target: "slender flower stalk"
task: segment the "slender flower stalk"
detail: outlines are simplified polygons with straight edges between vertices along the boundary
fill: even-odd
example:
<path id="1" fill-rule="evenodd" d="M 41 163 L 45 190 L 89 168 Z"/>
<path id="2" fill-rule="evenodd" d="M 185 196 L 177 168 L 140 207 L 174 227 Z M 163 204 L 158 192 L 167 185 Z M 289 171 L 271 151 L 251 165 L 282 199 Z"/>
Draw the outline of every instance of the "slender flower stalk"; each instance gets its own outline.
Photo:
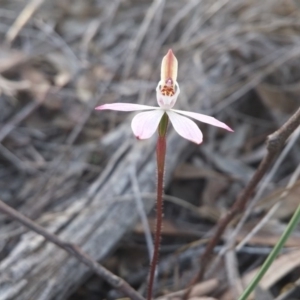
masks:
<path id="1" fill-rule="evenodd" d="M 163 184 L 165 163 L 166 147 L 166 136 L 169 119 L 176 132 L 184 138 L 197 144 L 201 144 L 203 140 L 203 136 L 201 131 L 198 127 L 195 122 L 184 116 L 187 116 L 193 119 L 219 127 L 232 132 L 233 130 L 224 123 L 219 121 L 213 117 L 197 113 L 173 109 L 178 97 L 180 90 L 177 80 L 178 63 L 176 58 L 171 49 L 163 58 L 161 68 L 161 79 L 157 85 L 156 92 L 158 107 L 152 106 L 128 103 L 118 103 L 106 104 L 96 107 L 96 110 L 136 111 L 146 111 L 136 114 L 132 120 L 131 127 L 135 136 L 139 139 L 149 139 L 158 129 L 158 137 L 156 149 L 157 159 L 157 215 L 154 251 L 150 269 L 147 300 L 151 300 L 152 297 L 156 266 L 158 262 L 160 245 L 161 231 L 163 212 Z"/>
<path id="2" fill-rule="evenodd" d="M 149 277 L 148 289 L 147 294 L 147 299 L 150 300 L 152 299 L 152 296 L 154 283 L 156 266 L 157 266 L 159 258 L 159 254 L 161 235 L 162 224 L 163 212 L 163 200 L 164 178 L 165 159 L 166 151 L 166 136 L 168 124 L 168 116 L 165 114 L 162 118 L 159 125 L 158 130 L 158 137 L 156 149 L 157 161 L 157 189 L 156 212 L 156 226 L 154 244 L 154 250 L 150 268 Z"/>

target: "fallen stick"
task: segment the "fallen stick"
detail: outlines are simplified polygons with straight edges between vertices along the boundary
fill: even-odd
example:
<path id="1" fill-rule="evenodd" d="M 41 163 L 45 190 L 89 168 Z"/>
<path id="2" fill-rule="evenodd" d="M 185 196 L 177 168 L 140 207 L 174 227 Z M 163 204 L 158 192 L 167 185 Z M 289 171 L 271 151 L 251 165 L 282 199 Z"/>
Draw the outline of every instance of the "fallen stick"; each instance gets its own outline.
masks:
<path id="1" fill-rule="evenodd" d="M 192 286 L 198 281 L 202 280 L 206 269 L 211 259 L 214 247 L 217 245 L 228 225 L 234 218 L 238 214 L 242 212 L 250 199 L 255 190 L 255 189 L 271 165 L 276 156 L 282 148 L 288 138 L 300 124 L 300 107 L 294 115 L 274 133 L 268 136 L 267 141 L 267 145 L 266 147 L 268 151 L 264 157 L 249 183 L 238 197 L 231 208 L 224 217 L 220 219 L 217 225 L 213 236 L 208 243 L 203 254 L 200 258 L 200 268 L 199 272 L 192 282 L 184 298 L 187 299 Z"/>
<path id="2" fill-rule="evenodd" d="M 106 281 L 112 286 L 118 290 L 123 294 L 129 297 L 133 300 L 144 300 L 144 298 L 139 294 L 125 281 L 108 270 L 102 266 L 90 256 L 81 250 L 81 248 L 74 244 L 66 242 L 62 240 L 57 236 L 49 232 L 39 225 L 6 204 L 0 199 L 0 211 L 8 216 L 12 219 L 20 223 L 31 230 L 41 235 L 48 241 L 56 245 L 78 259 L 81 262 L 87 266 L 92 270 L 100 277 Z"/>

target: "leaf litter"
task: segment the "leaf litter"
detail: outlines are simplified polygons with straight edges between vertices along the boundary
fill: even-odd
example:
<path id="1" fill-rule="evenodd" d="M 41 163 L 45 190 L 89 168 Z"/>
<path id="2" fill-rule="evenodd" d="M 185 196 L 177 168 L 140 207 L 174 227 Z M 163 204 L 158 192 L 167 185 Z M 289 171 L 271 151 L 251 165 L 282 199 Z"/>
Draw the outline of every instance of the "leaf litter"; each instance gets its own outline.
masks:
<path id="1" fill-rule="evenodd" d="M 68 219 L 67 208 L 76 194 L 83 194 L 105 168 L 112 154 L 101 145 L 101 140 L 109 133 L 117 130 L 127 120 L 125 115 L 111 113 L 100 116 L 92 111 L 96 105 L 118 101 L 153 105 L 155 101 L 154 90 L 158 76 L 161 54 L 172 47 L 179 60 L 179 80 L 182 91 L 178 104 L 178 108 L 188 110 L 191 106 L 199 112 L 215 114 L 235 129 L 236 135 L 227 136 L 219 130 L 202 125 L 204 143 L 198 147 L 188 144 L 167 187 L 166 193 L 182 201 L 166 201 L 163 237 L 156 295 L 165 297 L 185 288 L 198 268 L 198 258 L 218 218 L 225 213 L 250 178 L 262 157 L 266 136 L 279 127 L 299 105 L 300 55 L 299 38 L 299 4 L 295 0 L 190 1 L 130 1 L 27 1 L 2 1 L 0 12 L 0 198 L 21 212 L 36 220 L 42 220 L 45 226 L 56 218 Z M 278 238 L 299 201 L 297 182 L 282 199 L 283 205 L 263 227 L 236 254 L 238 273 L 242 281 L 256 271 Z M 142 225 L 138 224 L 139 230 L 129 231 L 103 263 L 143 292 L 148 269 L 147 252 Z M 297 140 L 272 179 L 247 222 L 237 237 L 237 242 L 241 241 L 271 208 L 278 199 L 299 162 L 299 144 Z M 274 264 L 271 280 L 267 275 L 259 287 L 269 291 L 274 299 L 282 296 L 292 282 L 295 295 L 300 293 L 296 283 L 299 261 L 290 258 L 298 254 L 299 234 L 298 229 L 291 237 L 282 254 Z M 115 291 L 92 277 L 67 293 L 66 299 L 115 299 L 119 297 Z M 211 268 L 207 274 L 208 286 L 213 282 L 221 283 L 197 297 L 221 299 L 234 288 L 227 279 L 227 271 L 223 257 L 218 270 Z M 7 258 L 24 232 L 4 216 L 0 216 L 0 236 L 6 237 L 0 241 L 0 260 Z M 139 254 L 134 264 L 129 264 L 135 252 Z M 215 251 L 216 258 L 222 247 L 221 243 Z M 190 210 L 191 206 L 197 208 L 197 214 Z M 153 216 L 151 211 L 148 222 L 152 223 Z M 229 233 L 238 220 L 228 228 Z"/>

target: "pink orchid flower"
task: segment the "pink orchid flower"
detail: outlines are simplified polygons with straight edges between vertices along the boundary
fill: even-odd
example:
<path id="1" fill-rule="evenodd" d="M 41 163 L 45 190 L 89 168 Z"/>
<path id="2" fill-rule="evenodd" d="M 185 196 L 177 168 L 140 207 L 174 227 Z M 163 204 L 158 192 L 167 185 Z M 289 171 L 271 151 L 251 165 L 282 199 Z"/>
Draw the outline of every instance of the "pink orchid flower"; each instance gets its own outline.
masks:
<path id="1" fill-rule="evenodd" d="M 178 63 L 176 58 L 171 49 L 170 49 L 162 61 L 161 70 L 161 79 L 156 88 L 157 100 L 159 107 L 128 103 L 118 103 L 106 104 L 96 107 L 96 110 L 136 111 L 147 111 L 137 114 L 132 120 L 131 126 L 135 136 L 139 139 L 148 139 L 155 133 L 162 117 L 166 112 L 176 132 L 184 138 L 198 144 L 202 143 L 203 135 L 201 131 L 198 127 L 195 122 L 184 116 L 187 116 L 196 120 L 226 129 L 227 130 L 233 132 L 233 130 L 225 124 L 210 116 L 197 113 L 173 109 L 180 92 L 179 86 L 176 80 L 177 76 Z"/>

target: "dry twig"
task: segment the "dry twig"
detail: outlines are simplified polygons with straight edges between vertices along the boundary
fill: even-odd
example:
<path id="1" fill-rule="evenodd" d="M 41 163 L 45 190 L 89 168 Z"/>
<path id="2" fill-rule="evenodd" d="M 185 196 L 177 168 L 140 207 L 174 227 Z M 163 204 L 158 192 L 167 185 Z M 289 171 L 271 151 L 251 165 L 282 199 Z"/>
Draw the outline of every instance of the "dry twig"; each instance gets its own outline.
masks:
<path id="1" fill-rule="evenodd" d="M 286 190 L 283 191 L 280 195 L 277 203 L 273 205 L 271 209 L 268 212 L 254 228 L 247 235 L 236 247 L 236 251 L 238 251 L 243 247 L 244 247 L 247 242 L 266 224 L 277 210 L 279 209 L 282 203 L 285 198 L 289 193 L 289 190 L 293 188 L 295 185 L 300 173 L 300 165 L 298 165 L 298 166 L 291 177 L 287 185 Z M 299 131 L 299 127 L 295 133 Z"/>
<path id="2" fill-rule="evenodd" d="M 65 242 L 59 238 L 55 235 L 47 231 L 42 227 L 25 216 L 21 214 L 0 200 L 0 211 L 38 234 L 42 235 L 46 240 L 56 245 L 60 248 L 64 250 L 94 271 L 97 275 L 108 282 L 112 286 L 118 290 L 123 294 L 127 295 L 130 299 L 135 300 L 144 300 L 144 298 L 135 291 L 129 284 L 119 277 L 115 275 L 108 270 L 102 266 L 91 257 L 87 254 L 82 251 L 79 246 L 69 243 Z"/>
<path id="3" fill-rule="evenodd" d="M 268 152 L 263 159 L 260 164 L 249 183 L 240 195 L 236 200 L 232 207 L 225 216 L 221 218 L 216 227 L 215 233 L 207 245 L 205 250 L 200 259 L 200 271 L 194 279 L 191 286 L 203 278 L 204 273 L 209 262 L 214 248 L 217 244 L 228 225 L 233 219 L 237 214 L 242 212 L 247 204 L 256 187 L 259 183 L 269 168 L 274 159 L 283 146 L 287 139 L 300 124 L 300 107 L 295 113 L 282 127 L 272 134 L 268 136 L 267 143 L 267 148 Z M 187 299 L 191 288 L 189 290 L 186 294 L 184 299 Z"/>
<path id="4" fill-rule="evenodd" d="M 35 12 L 43 2 L 43 0 L 31 0 L 26 6 L 14 23 L 6 35 L 6 41 L 10 44 L 12 43 L 17 36 L 20 31 L 30 19 Z"/>

